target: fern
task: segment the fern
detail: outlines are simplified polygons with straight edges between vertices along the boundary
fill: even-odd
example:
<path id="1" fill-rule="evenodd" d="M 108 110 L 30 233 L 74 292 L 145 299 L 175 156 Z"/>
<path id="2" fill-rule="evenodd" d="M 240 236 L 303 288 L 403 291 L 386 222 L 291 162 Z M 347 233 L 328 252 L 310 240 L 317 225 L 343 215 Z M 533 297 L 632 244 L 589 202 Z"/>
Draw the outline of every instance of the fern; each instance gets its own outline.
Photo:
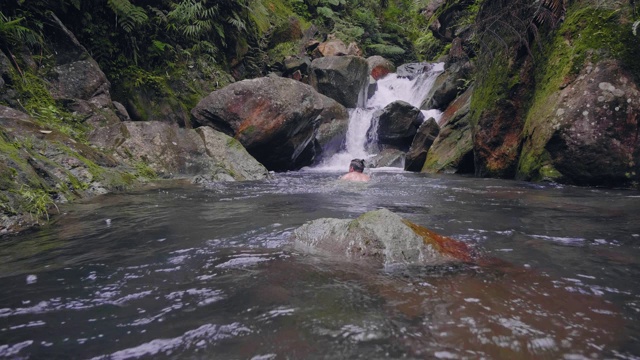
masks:
<path id="1" fill-rule="evenodd" d="M 108 0 L 108 5 L 116 15 L 116 21 L 126 33 L 131 33 L 136 27 L 145 23 L 148 19 L 146 12 L 140 7 L 131 4 L 129 0 Z"/>
<path id="2" fill-rule="evenodd" d="M 155 7 L 149 6 L 149 10 L 150 10 L 153 16 L 153 19 L 156 23 L 161 24 L 168 24 L 169 22 L 168 15 L 167 17 L 167 12 L 162 10 Z"/>
<path id="3" fill-rule="evenodd" d="M 230 16 L 227 20 L 230 24 L 234 26 L 237 30 L 246 31 L 246 26 L 244 22 L 245 21 L 242 21 L 236 13 L 233 13 L 233 16 Z"/>
<path id="4" fill-rule="evenodd" d="M 20 24 L 25 18 L 20 18 L 12 19 L 6 16 L 0 11 L 0 44 L 10 47 L 22 44 L 33 46 L 39 46 L 43 43 L 42 37 L 40 34 Z"/>
<path id="5" fill-rule="evenodd" d="M 78 10 L 82 9 L 81 8 L 81 1 L 79 0 L 70 0 L 69 2 Z"/>
<path id="6" fill-rule="evenodd" d="M 203 3 L 204 2 L 193 0 L 186 0 L 174 6 L 174 9 L 167 14 L 168 20 L 175 22 L 175 28 L 188 38 L 197 39 L 207 33 L 214 28 L 214 20 L 217 15 L 217 6 L 206 8 Z"/>

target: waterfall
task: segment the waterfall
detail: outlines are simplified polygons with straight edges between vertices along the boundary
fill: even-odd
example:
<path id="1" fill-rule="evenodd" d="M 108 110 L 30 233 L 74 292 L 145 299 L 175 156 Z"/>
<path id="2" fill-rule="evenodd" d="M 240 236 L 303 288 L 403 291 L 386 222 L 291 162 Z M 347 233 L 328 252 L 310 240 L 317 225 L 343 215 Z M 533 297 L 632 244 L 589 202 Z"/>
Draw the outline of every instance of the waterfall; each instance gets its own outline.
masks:
<path id="1" fill-rule="evenodd" d="M 444 69 L 444 63 L 437 63 L 428 71 L 418 75 L 413 79 L 404 78 L 392 73 L 377 81 L 377 89 L 375 93 L 366 103 L 366 108 L 349 109 L 349 125 L 346 137 L 346 149 L 318 165 L 313 169 L 333 171 L 345 171 L 348 167 L 351 159 L 358 158 L 368 159 L 374 155 L 368 153 L 365 147 L 367 142 L 367 133 L 371 125 L 373 114 L 378 110 L 395 101 L 401 100 L 419 108 L 438 76 Z M 422 111 L 426 119 L 433 117 L 438 121 L 442 112 L 434 109 Z"/>

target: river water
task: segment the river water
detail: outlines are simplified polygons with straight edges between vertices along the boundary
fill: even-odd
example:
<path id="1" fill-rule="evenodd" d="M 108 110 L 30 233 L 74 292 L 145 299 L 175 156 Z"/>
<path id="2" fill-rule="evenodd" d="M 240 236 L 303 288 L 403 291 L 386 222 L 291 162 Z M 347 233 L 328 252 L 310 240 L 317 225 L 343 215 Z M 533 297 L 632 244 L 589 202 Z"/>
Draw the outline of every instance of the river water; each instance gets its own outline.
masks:
<path id="1" fill-rule="evenodd" d="M 337 182 L 338 172 L 305 171 L 276 174 L 273 179 L 257 182 L 209 184 L 203 188 L 181 184 L 105 196 L 63 208 L 52 225 L 28 234 L 3 239 L 0 253 L 0 357 L 24 359 L 119 359 L 153 358 L 230 359 L 378 359 L 382 358 L 449 359 L 639 359 L 640 351 L 640 195 L 637 191 L 608 190 L 384 170 L 374 172 L 368 185 Z M 324 256 L 299 253 L 290 244 L 291 231 L 307 221 L 323 217 L 352 218 L 384 206 L 405 218 L 473 246 L 489 260 L 481 264 L 386 270 Z"/>
<path id="2" fill-rule="evenodd" d="M 108 195 L 61 208 L 52 225 L 30 233 L 3 239 L 0 248 L 0 357 L 23 359 L 382 359 L 640 359 L 640 194 L 636 191 L 608 190 L 442 175 L 413 174 L 394 169 L 372 170 L 372 182 L 355 184 L 336 181 L 353 157 L 369 158 L 365 143 L 374 112 L 399 99 L 418 107 L 443 65 L 437 64 L 410 82 L 392 74 L 378 82 L 378 90 L 363 109 L 352 109 L 345 151 L 310 170 L 276 174 L 272 179 L 255 182 L 210 184 L 198 187 L 184 183 L 164 184 L 138 191 Z M 384 207 L 415 223 L 464 242 L 484 255 L 476 264 L 386 270 L 330 257 L 300 253 L 290 244 L 292 231 L 306 222 L 324 217 L 351 218 Z M 424 116 L 439 118 L 439 111 L 429 109 Z"/>

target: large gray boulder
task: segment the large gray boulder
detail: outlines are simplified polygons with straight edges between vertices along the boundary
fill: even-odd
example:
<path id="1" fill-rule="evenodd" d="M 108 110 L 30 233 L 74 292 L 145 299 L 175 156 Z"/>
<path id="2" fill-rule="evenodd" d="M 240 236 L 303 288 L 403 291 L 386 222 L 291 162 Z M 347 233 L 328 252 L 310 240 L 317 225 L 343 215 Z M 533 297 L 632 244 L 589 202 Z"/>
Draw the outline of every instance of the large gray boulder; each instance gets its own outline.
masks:
<path id="1" fill-rule="evenodd" d="M 379 145 L 383 148 L 395 148 L 404 151 L 408 150 L 419 127 L 424 120 L 424 116 L 421 111 L 417 108 L 404 101 L 396 101 L 389 104 L 382 109 L 374 113 L 372 121 L 372 125 L 369 131 L 372 135 L 375 131 L 378 137 L 370 136 L 376 138 Z"/>
<path id="2" fill-rule="evenodd" d="M 366 160 L 367 167 L 374 168 L 386 167 L 390 167 L 403 168 L 405 161 L 405 152 L 397 149 L 387 148 L 389 149 L 384 149 L 374 156 Z"/>
<path id="3" fill-rule="evenodd" d="M 367 97 L 367 92 L 369 81 L 369 68 L 366 60 L 357 56 L 329 56 L 312 60 L 310 71 L 310 84 L 319 92 L 337 101 L 344 106 L 348 108 L 364 107 Z"/>
<path id="4" fill-rule="evenodd" d="M 248 151 L 253 156 L 270 170 L 280 171 L 297 169 L 312 163 L 321 147 L 315 141 L 316 130 L 320 124 L 344 116 L 346 110 L 335 110 L 342 106 L 317 92 L 310 86 L 294 80 L 280 77 L 265 77 L 234 83 L 212 93 L 200 101 L 192 111 L 193 120 L 196 126 L 209 126 L 237 139 Z"/>
<path id="5" fill-rule="evenodd" d="M 196 176 L 210 181 L 259 180 L 268 177 L 268 171 L 248 153 L 238 141 L 220 132 L 208 127 L 193 129 L 180 128 L 173 124 L 148 121 L 150 122 L 123 122 L 117 125 L 102 129 L 94 135 L 93 142 L 113 151 L 114 156 L 117 160 L 134 165 L 142 165 L 147 166 L 159 176 L 167 178 L 192 177 Z"/>
<path id="6" fill-rule="evenodd" d="M 48 37 L 52 41 L 55 48 L 54 56 L 56 63 L 53 69 L 53 75 L 50 80 L 51 84 L 53 85 L 52 94 L 55 98 L 66 99 L 78 99 L 87 100 L 104 93 L 108 93 L 110 88 L 109 82 L 97 63 L 75 37 L 62 23 L 55 15 L 51 14 L 52 25 L 50 27 Z"/>
<path id="7" fill-rule="evenodd" d="M 318 45 L 314 52 L 314 57 L 320 57 L 341 56 L 348 55 L 348 49 L 342 40 L 337 39 L 333 38 L 319 44 Z"/>
<path id="8" fill-rule="evenodd" d="M 111 84 L 102 70 L 86 49 L 55 15 L 49 14 L 51 19 L 47 28 L 47 37 L 55 51 L 53 52 L 55 64 L 47 79 L 50 85 L 50 93 L 56 100 L 62 100 L 67 110 L 82 118 L 83 122 L 94 128 L 111 125 L 120 121 L 110 95 Z"/>
<path id="9" fill-rule="evenodd" d="M 439 135 L 440 129 L 434 118 L 430 118 L 420 126 L 408 152 L 406 154 L 405 158 L 404 169 L 407 171 L 420 172 L 426 159 L 428 152 L 438 135 Z"/>
<path id="10" fill-rule="evenodd" d="M 523 135 L 524 143 L 518 166 L 517 179 L 550 180 L 581 185 L 638 187 L 640 180 L 640 89 L 634 81 L 633 75 L 624 69 L 620 62 L 615 60 L 606 60 L 595 64 L 586 64 L 578 77 L 566 86 L 550 95 L 548 99 L 541 104 L 539 112 L 529 118 Z"/>
<path id="11" fill-rule="evenodd" d="M 469 248 L 463 243 L 437 234 L 425 228 L 405 220 L 387 209 L 382 209 L 368 212 L 353 220 L 343 219 L 323 218 L 312 221 L 294 230 L 293 237 L 296 248 L 303 251 L 341 257 L 346 259 L 381 265 L 386 267 L 397 265 L 437 265 L 454 262 L 467 262 L 472 261 L 473 257 Z"/>

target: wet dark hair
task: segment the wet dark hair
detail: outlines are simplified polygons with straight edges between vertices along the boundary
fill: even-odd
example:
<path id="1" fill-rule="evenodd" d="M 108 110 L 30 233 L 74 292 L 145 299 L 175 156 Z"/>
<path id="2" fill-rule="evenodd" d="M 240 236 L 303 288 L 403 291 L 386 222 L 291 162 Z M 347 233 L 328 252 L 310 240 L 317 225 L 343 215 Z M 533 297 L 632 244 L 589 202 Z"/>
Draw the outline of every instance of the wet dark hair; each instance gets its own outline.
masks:
<path id="1" fill-rule="evenodd" d="M 353 159 L 352 161 L 351 159 L 350 168 L 351 166 L 354 170 L 355 171 L 359 172 L 363 172 L 365 167 L 365 163 L 364 159 Z"/>

